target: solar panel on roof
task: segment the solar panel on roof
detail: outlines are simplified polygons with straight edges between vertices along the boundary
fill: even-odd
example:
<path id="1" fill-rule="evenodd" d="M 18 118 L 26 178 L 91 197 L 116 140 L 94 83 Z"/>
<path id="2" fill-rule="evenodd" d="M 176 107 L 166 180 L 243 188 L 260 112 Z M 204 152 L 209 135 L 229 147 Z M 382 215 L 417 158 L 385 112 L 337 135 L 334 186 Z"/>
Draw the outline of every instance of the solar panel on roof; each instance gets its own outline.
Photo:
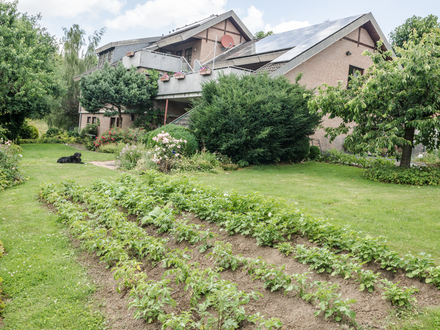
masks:
<path id="1" fill-rule="evenodd" d="M 294 57 L 285 56 L 296 49 L 305 46 L 312 46 L 321 40 L 322 40 L 361 16 L 362 15 L 358 15 L 338 20 L 326 22 L 319 24 L 268 36 L 261 40 L 229 56 L 228 59 L 236 58 L 284 50 L 287 49 L 292 49 L 279 57 L 284 59 L 279 61 L 288 61 Z M 275 61 L 279 62 L 278 57 Z"/>

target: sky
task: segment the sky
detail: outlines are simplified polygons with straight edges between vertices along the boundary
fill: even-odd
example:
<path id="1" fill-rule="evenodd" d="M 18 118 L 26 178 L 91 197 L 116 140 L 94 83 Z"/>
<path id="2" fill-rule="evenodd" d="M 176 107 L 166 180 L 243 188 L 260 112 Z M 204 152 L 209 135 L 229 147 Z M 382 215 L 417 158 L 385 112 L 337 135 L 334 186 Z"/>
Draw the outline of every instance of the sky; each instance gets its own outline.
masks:
<path id="1" fill-rule="evenodd" d="M 431 14 L 440 17 L 440 0 L 421 0 L 415 1 L 399 0 L 382 0 L 352 1 L 340 0 L 327 1 L 316 0 L 302 1 L 292 0 L 288 1 L 270 0 L 133 0 L 19 0 L 18 10 L 33 15 L 41 13 L 42 19 L 40 24 L 59 39 L 63 36 L 63 27 L 68 28 L 77 23 L 89 35 L 105 26 L 106 32 L 101 40 L 100 46 L 115 41 L 165 35 L 174 29 L 207 17 L 213 14 L 219 14 L 233 9 L 252 33 L 262 30 L 277 33 L 342 18 L 371 12 L 386 36 L 398 26 L 404 23 L 406 19 L 414 15 L 424 17 Z"/>

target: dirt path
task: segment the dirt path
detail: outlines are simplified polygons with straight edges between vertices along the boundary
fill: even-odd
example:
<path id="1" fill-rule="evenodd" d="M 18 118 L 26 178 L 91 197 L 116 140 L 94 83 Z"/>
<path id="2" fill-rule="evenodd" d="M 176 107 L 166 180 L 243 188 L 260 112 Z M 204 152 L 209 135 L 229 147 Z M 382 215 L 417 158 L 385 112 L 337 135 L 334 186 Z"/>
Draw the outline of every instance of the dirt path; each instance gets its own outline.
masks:
<path id="1" fill-rule="evenodd" d="M 115 161 L 93 161 L 88 163 L 98 166 L 107 168 L 112 170 L 116 170 L 116 168 Z"/>

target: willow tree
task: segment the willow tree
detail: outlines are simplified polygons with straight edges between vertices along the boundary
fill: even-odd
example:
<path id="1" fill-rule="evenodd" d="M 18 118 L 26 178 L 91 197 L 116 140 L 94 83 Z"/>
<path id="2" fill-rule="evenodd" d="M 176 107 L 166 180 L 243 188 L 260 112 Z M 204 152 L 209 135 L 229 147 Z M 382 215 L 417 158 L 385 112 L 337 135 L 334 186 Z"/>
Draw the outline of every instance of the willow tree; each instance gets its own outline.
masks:
<path id="1" fill-rule="evenodd" d="M 311 111 L 330 115 L 330 118 L 338 117 L 342 118 L 342 123 L 336 128 L 325 128 L 328 137 L 333 141 L 339 134 L 348 134 L 344 144 L 348 149 L 356 153 L 370 152 L 375 153 L 383 153 L 385 149 L 392 156 L 402 151 L 400 167 L 410 167 L 411 153 L 414 145 L 421 143 L 429 150 L 439 148 L 440 116 L 440 30 L 437 29 L 419 39 L 415 34 L 402 48 L 396 47 L 395 51 L 398 56 L 390 60 L 393 55 L 391 51 L 381 51 L 379 42 L 379 50 L 374 53 L 367 51 L 363 54 L 371 57 L 373 64 L 367 71 L 365 75 L 354 75 L 350 80 L 348 88 L 340 84 L 336 87 L 326 85 L 318 88 L 318 94 L 308 103 Z M 351 130 L 353 122 L 356 126 Z"/>

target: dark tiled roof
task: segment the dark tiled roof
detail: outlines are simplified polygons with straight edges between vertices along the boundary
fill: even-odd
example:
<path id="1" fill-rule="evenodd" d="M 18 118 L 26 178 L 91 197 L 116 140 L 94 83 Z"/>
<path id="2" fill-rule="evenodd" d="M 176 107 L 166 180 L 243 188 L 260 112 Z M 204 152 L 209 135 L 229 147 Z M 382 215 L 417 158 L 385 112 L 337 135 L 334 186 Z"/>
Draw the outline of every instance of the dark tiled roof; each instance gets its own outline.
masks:
<path id="1" fill-rule="evenodd" d="M 265 72 L 269 74 L 277 70 L 285 64 L 287 62 L 278 62 L 276 63 L 270 62 L 260 68 L 253 73 L 257 74 L 260 73 Z"/>
<path id="2" fill-rule="evenodd" d="M 257 42 L 259 40 L 252 40 L 250 41 L 244 42 L 232 48 L 217 56 L 216 55 L 215 62 L 216 62 L 220 63 L 226 61 L 228 57 L 232 57 L 234 54 L 247 47 Z M 211 60 L 202 64 L 207 65 L 214 63 L 213 62 L 213 60 Z"/>

